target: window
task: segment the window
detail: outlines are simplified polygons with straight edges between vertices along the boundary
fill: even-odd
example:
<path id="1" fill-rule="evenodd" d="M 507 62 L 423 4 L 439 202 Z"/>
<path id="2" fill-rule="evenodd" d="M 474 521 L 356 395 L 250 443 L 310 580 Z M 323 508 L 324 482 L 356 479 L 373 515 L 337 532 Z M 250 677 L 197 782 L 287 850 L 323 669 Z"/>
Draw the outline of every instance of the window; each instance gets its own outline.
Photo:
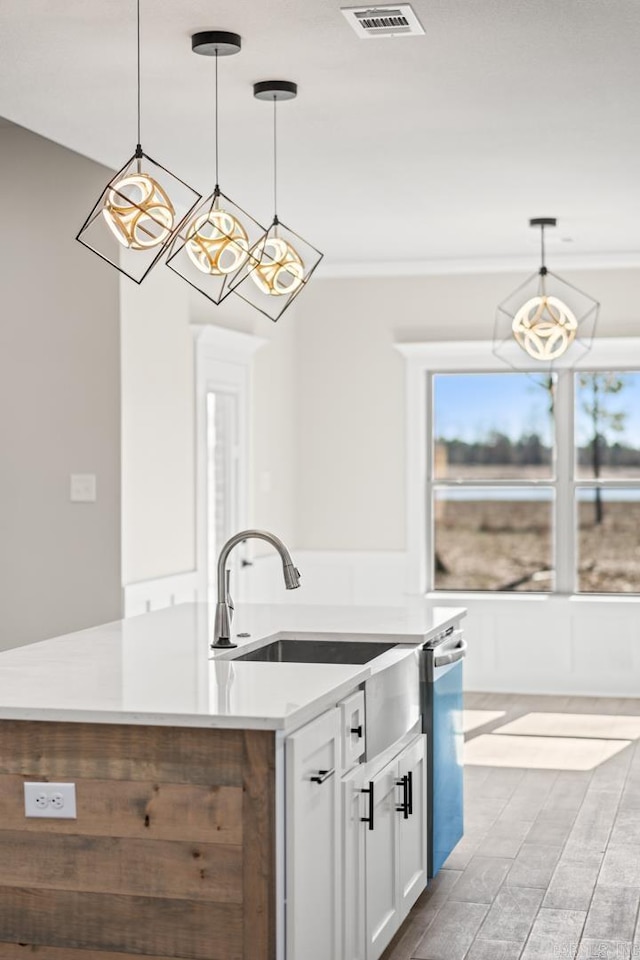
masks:
<path id="1" fill-rule="evenodd" d="M 467 361 L 456 371 L 454 361 L 457 345 L 439 345 L 450 349 L 440 373 L 435 362 L 414 364 L 414 384 L 424 383 L 412 393 L 426 408 L 427 455 L 426 500 L 423 516 L 427 545 L 425 575 L 428 589 L 443 590 L 562 593 L 640 594 L 640 369 L 625 369 L 623 347 L 616 364 L 592 366 L 545 375 L 497 371 L 488 358 L 474 370 L 469 347 Z M 639 344 L 630 355 L 640 368 Z M 610 356 L 614 345 L 607 345 L 606 355 Z"/>
<path id="2" fill-rule="evenodd" d="M 640 592 L 640 371 L 587 371 L 574 375 L 575 405 L 575 497 L 577 521 L 577 589 L 582 592 Z"/>
<path id="3" fill-rule="evenodd" d="M 431 383 L 433 435 L 432 466 L 433 578 L 435 589 L 546 591 L 554 589 L 554 569 L 552 535 L 555 494 L 555 453 L 553 416 L 555 377 L 532 377 L 520 373 L 433 374 Z"/>

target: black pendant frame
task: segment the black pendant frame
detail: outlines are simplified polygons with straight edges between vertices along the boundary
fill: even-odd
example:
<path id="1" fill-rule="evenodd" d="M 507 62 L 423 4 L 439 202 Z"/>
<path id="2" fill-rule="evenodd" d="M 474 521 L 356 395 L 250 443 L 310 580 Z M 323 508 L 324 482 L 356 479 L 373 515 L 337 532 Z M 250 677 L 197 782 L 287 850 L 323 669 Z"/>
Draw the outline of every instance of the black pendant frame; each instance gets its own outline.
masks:
<path id="1" fill-rule="evenodd" d="M 269 228 L 251 249 L 249 259 L 231 282 L 231 291 L 275 323 L 303 291 L 324 256 L 321 252 L 301 236 L 281 222 L 276 215 Z M 288 242 L 291 237 L 291 245 L 302 261 L 304 268 L 304 274 L 299 285 L 288 295 L 269 296 L 259 289 L 251 277 L 251 272 L 264 266 L 264 246 L 272 238 L 281 238 Z M 262 251 L 258 254 L 255 249 L 262 245 Z M 271 311 L 267 305 L 273 303 L 275 308 Z"/>
<path id="2" fill-rule="evenodd" d="M 224 209 L 229 211 L 247 231 L 249 238 L 248 260 L 257 263 L 252 251 L 265 233 L 265 228 L 248 213 L 220 190 L 217 184 L 212 194 L 196 207 L 174 235 L 166 264 L 169 268 L 205 297 L 218 307 L 233 291 L 233 280 L 243 268 L 224 274 L 207 274 L 197 269 L 190 259 L 187 250 L 187 245 L 190 241 L 188 231 L 193 221 L 201 215 L 212 210 L 217 200 L 224 200 Z M 233 243 L 234 237 L 227 236 L 229 243 Z M 257 228 L 249 233 L 248 226 Z"/>
<path id="3" fill-rule="evenodd" d="M 518 372 L 541 373 L 572 367 L 582 359 L 591 349 L 599 315 L 600 303 L 591 296 L 546 268 L 542 267 L 537 272 L 531 275 L 499 304 L 496 310 L 492 353 Z M 575 338 L 564 354 L 556 359 L 540 360 L 532 357 L 513 337 L 513 322 L 520 308 L 530 299 L 543 295 L 556 297 L 571 310 L 578 322 Z"/>
<path id="4" fill-rule="evenodd" d="M 167 251 L 175 236 L 203 196 L 171 171 L 144 152 L 139 144 L 133 155 L 111 179 L 102 191 L 76 236 L 76 240 L 137 284 L 141 284 L 148 274 Z M 92 230 L 100 221 L 106 198 L 109 193 L 123 176 L 141 172 L 147 173 L 157 181 L 169 198 L 175 210 L 175 217 L 173 226 L 166 238 L 148 251 L 152 255 L 144 259 L 145 250 L 132 250 L 120 244 L 110 233 L 109 227 L 104 223 L 104 240 L 109 242 L 105 249 L 98 246 L 96 241 L 92 243 Z M 143 207 L 123 194 L 119 194 L 133 207 L 135 207 L 146 217 L 162 228 L 166 226 Z M 135 257 L 144 269 L 134 272 L 122 266 L 121 258 L 128 253 L 131 257 Z M 178 205 L 175 197 L 178 190 L 185 191 L 185 200 Z M 168 177 L 173 183 L 167 187 L 165 182 Z"/>

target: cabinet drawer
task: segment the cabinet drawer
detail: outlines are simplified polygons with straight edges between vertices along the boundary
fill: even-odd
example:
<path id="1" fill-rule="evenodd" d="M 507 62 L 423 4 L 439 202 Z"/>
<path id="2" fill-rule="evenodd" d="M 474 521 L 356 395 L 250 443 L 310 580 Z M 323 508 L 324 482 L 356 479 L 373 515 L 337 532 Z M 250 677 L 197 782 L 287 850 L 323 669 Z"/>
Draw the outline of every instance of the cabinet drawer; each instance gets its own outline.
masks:
<path id="1" fill-rule="evenodd" d="M 347 771 L 363 757 L 366 745 L 365 732 L 365 700 L 363 691 L 358 691 L 339 703 L 341 714 L 341 759 L 343 771 Z"/>

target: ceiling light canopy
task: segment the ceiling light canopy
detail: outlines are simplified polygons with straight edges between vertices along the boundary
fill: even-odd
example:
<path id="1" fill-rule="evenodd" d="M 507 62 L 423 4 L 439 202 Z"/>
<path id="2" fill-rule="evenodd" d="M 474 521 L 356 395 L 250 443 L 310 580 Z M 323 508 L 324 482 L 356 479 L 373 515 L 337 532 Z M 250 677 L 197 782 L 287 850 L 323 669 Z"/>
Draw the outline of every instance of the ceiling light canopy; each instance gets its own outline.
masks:
<path id="1" fill-rule="evenodd" d="M 273 103 L 273 180 L 274 214 L 271 225 L 250 248 L 248 258 L 231 282 L 231 288 L 239 296 L 271 319 L 275 323 L 305 287 L 324 255 L 283 223 L 278 217 L 277 136 L 277 106 L 279 102 L 296 99 L 298 88 L 295 82 L 283 80 L 270 80 L 253 84 L 254 98 Z"/>
<path id="2" fill-rule="evenodd" d="M 541 228 L 541 265 L 538 271 L 504 300 L 497 308 L 493 352 L 516 369 L 530 368 L 532 360 L 535 366 L 545 366 L 549 368 L 566 356 L 563 365 L 572 365 L 591 348 L 600 303 L 547 269 L 545 261 L 545 228 L 557 226 L 557 218 L 534 218 L 529 221 L 529 226 Z"/>
<path id="3" fill-rule="evenodd" d="M 214 58 L 214 168 L 215 184 L 212 192 L 195 210 L 176 234 L 172 242 L 167 264 L 171 269 L 216 305 L 220 304 L 232 291 L 232 282 L 249 259 L 251 248 L 257 244 L 265 229 L 260 223 L 221 191 L 219 184 L 219 101 L 218 58 L 238 54 L 241 49 L 241 37 L 237 34 L 224 31 L 205 31 L 192 35 L 192 50 L 200 55 Z"/>
<path id="4" fill-rule="evenodd" d="M 76 239 L 139 284 L 167 250 L 173 235 L 201 197 L 198 193 L 164 167 L 145 154 L 141 145 L 141 81 L 140 0 L 137 1 L 137 145 L 133 155 L 105 187 L 81 228 Z"/>

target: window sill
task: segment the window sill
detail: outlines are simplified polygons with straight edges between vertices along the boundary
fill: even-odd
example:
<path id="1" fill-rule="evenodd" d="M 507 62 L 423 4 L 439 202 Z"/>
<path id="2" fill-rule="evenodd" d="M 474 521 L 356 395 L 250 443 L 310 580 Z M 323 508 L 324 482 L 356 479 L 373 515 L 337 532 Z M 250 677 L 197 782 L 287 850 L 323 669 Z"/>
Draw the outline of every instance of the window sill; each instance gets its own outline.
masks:
<path id="1" fill-rule="evenodd" d="M 518 603 L 528 602 L 539 603 L 561 603 L 568 602 L 578 604 L 587 603 L 636 604 L 640 603 L 640 595 L 612 594 L 547 594 L 528 592 L 485 591 L 481 592 L 465 591 L 431 591 L 426 593 L 426 598 L 432 601 L 477 601 L 505 603 L 516 599 Z"/>

